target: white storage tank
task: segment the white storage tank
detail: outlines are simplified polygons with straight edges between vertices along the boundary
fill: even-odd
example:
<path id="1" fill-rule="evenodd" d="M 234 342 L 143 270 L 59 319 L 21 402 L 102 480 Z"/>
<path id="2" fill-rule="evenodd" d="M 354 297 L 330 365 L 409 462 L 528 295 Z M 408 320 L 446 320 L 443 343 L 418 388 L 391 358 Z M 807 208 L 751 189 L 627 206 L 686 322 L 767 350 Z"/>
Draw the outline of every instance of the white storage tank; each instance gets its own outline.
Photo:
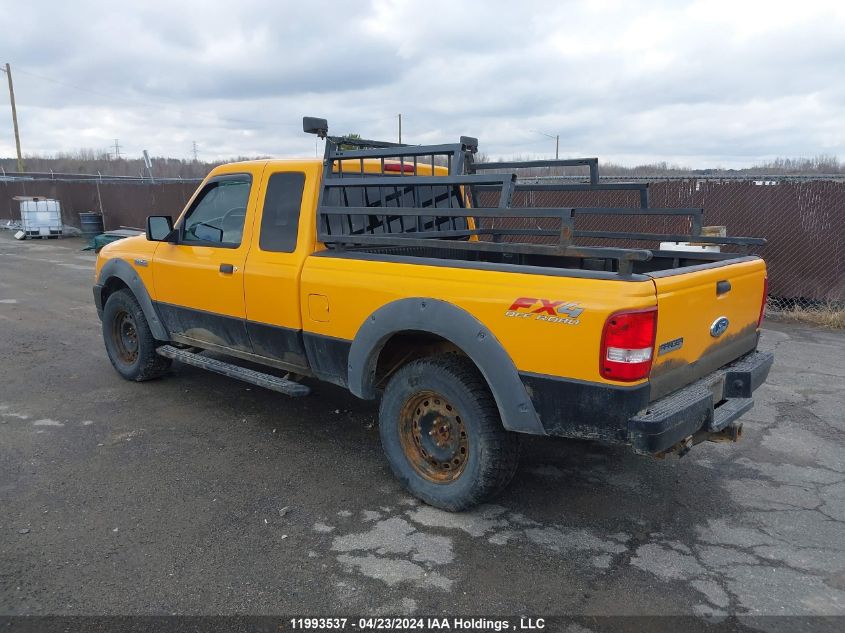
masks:
<path id="1" fill-rule="evenodd" d="M 21 215 L 22 229 L 27 237 L 58 237 L 62 235 L 62 224 L 60 202 L 54 199 L 34 197 L 30 198 L 19 198 Z"/>

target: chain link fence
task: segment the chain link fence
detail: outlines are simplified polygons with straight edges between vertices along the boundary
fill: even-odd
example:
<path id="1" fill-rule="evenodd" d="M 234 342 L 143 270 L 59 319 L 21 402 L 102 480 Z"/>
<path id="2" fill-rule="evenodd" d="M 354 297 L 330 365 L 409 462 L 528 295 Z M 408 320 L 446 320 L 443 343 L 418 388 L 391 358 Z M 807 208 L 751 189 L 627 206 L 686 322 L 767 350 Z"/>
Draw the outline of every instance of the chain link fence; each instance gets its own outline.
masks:
<path id="1" fill-rule="evenodd" d="M 845 308 L 845 177 L 752 176 L 748 177 L 602 178 L 602 182 L 638 181 L 648 183 L 649 207 L 703 207 L 705 225 L 726 225 L 728 235 L 767 238 L 768 244 L 754 251 L 764 257 L 768 263 L 770 307 L 781 310 Z M 79 212 L 102 212 L 106 230 L 122 227 L 143 227 L 148 214 L 178 215 L 196 187 L 199 180 L 158 180 L 80 175 L 31 175 L 0 178 L 0 220 L 20 218 L 17 196 L 41 196 L 60 200 L 64 224 L 79 227 Z M 638 191 L 610 191 L 590 192 L 568 191 L 564 192 L 516 192 L 513 202 L 516 207 L 636 207 L 641 204 Z M 688 220 L 676 217 L 584 216 L 577 219 L 577 229 L 663 233 L 688 233 Z M 655 248 L 658 243 L 602 240 L 600 244 Z M 578 182 L 577 177 L 546 177 L 538 175 L 525 178 L 542 182 Z M 515 229 L 528 220 L 521 217 L 498 220 Z"/>
<path id="2" fill-rule="evenodd" d="M 601 178 L 602 183 L 638 180 L 648 184 L 648 203 L 651 208 L 704 208 L 704 225 L 726 226 L 728 236 L 765 237 L 767 245 L 750 250 L 766 259 L 769 272 L 769 298 L 771 308 L 780 310 L 845 308 L 845 178 L 813 177 L 755 176 L 751 177 L 657 178 L 640 179 L 624 178 Z M 540 192 L 516 192 L 513 201 L 514 207 L 639 207 L 641 195 L 636 191 L 544 191 Z M 683 217 L 590 215 L 576 217 L 576 230 L 679 234 L 689 234 L 689 220 Z M 653 248 L 659 245 L 655 242 L 632 240 L 602 240 L 578 238 L 575 243 L 596 245 Z M 537 176 L 520 182 L 569 183 L 578 181 L 572 178 Z M 526 228 L 524 218 L 505 218 L 498 221 L 501 228 Z M 532 220 L 539 228 L 556 229 L 551 220 Z M 722 250 L 739 250 L 722 246 Z"/>

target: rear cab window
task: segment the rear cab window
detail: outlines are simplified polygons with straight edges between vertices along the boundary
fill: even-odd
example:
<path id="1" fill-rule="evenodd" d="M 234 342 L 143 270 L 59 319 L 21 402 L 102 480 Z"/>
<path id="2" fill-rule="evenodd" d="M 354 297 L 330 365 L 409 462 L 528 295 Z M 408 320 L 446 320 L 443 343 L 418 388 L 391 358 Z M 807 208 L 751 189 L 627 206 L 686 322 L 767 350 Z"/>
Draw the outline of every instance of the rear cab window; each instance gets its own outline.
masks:
<path id="1" fill-rule="evenodd" d="M 262 215 L 259 240 L 259 247 L 262 251 L 275 252 L 292 252 L 296 249 L 301 205 L 306 175 L 302 172 L 276 172 L 269 177 Z"/>
<path id="2" fill-rule="evenodd" d="M 369 234 L 410 233 L 437 230 L 463 230 L 469 228 L 467 218 L 435 215 L 435 208 L 464 208 L 459 188 L 440 185 L 417 187 L 403 185 L 399 173 L 389 171 L 384 174 L 373 172 L 352 172 L 345 175 L 356 177 L 372 177 L 395 176 L 396 186 L 332 188 L 326 191 L 323 205 L 340 207 L 372 207 L 375 214 L 371 216 L 355 215 L 346 216 L 336 215 L 325 215 L 323 221 L 327 234 Z M 411 218 L 389 214 L 389 208 L 410 208 L 431 208 L 432 215 Z M 423 166 L 417 173 L 422 176 L 429 175 Z"/>

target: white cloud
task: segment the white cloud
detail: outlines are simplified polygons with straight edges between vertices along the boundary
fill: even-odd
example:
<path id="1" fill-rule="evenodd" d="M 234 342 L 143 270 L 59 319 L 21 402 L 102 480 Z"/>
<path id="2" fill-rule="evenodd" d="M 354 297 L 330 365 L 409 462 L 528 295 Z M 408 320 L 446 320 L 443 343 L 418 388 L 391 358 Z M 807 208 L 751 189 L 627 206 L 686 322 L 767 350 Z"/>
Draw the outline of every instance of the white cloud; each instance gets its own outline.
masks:
<path id="1" fill-rule="evenodd" d="M 205 159 L 257 154 L 284 156 L 313 153 L 314 141 L 299 130 L 302 115 L 326 116 L 334 133 L 355 131 L 369 137 L 395 137 L 397 112 L 403 112 L 403 137 L 410 142 L 445 141 L 466 133 L 480 138 L 482 151 L 494 156 L 553 153 L 554 141 L 537 133 L 560 134 L 563 155 L 593 155 L 623 163 L 664 160 L 695 166 L 741 166 L 776 156 L 845 155 L 845 4 L 809 0 L 801 3 L 709 0 L 698 2 L 441 2 L 263 2 L 243 0 L 236 5 L 149 0 L 134 8 L 95 2 L 20 4 L 0 9 L 6 22 L 14 12 L 16 29 L 4 27 L 0 53 L 12 64 L 24 152 L 50 153 L 89 147 L 105 149 L 116 137 L 132 156 L 146 148 L 156 155 L 188 156 L 194 139 Z M 9 108 L 0 106 L 0 156 L 14 154 Z"/>

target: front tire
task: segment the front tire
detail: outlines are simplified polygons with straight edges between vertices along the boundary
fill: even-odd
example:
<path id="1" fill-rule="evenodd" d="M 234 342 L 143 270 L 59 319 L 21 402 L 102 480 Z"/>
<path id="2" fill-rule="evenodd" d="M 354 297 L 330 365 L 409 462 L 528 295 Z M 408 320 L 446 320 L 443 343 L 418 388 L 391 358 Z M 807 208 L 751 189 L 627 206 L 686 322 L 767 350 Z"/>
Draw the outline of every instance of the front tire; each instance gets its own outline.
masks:
<path id="1" fill-rule="evenodd" d="M 108 298 L 103 310 L 102 329 L 105 346 L 110 360 L 116 371 L 126 380 L 143 381 L 157 378 L 165 373 L 171 364 L 171 360 L 157 354 L 156 349 L 164 343 L 156 340 L 153 336 L 143 311 L 134 295 L 128 289 L 113 292 Z"/>
<path id="2" fill-rule="evenodd" d="M 379 421 L 382 444 L 392 471 L 409 492 L 430 505 L 449 511 L 461 511 L 488 500 L 503 490 L 511 480 L 518 466 L 519 444 L 518 436 L 504 429 L 494 400 L 485 381 L 475 366 L 468 358 L 453 353 L 413 361 L 399 369 L 388 382 L 380 406 Z"/>

